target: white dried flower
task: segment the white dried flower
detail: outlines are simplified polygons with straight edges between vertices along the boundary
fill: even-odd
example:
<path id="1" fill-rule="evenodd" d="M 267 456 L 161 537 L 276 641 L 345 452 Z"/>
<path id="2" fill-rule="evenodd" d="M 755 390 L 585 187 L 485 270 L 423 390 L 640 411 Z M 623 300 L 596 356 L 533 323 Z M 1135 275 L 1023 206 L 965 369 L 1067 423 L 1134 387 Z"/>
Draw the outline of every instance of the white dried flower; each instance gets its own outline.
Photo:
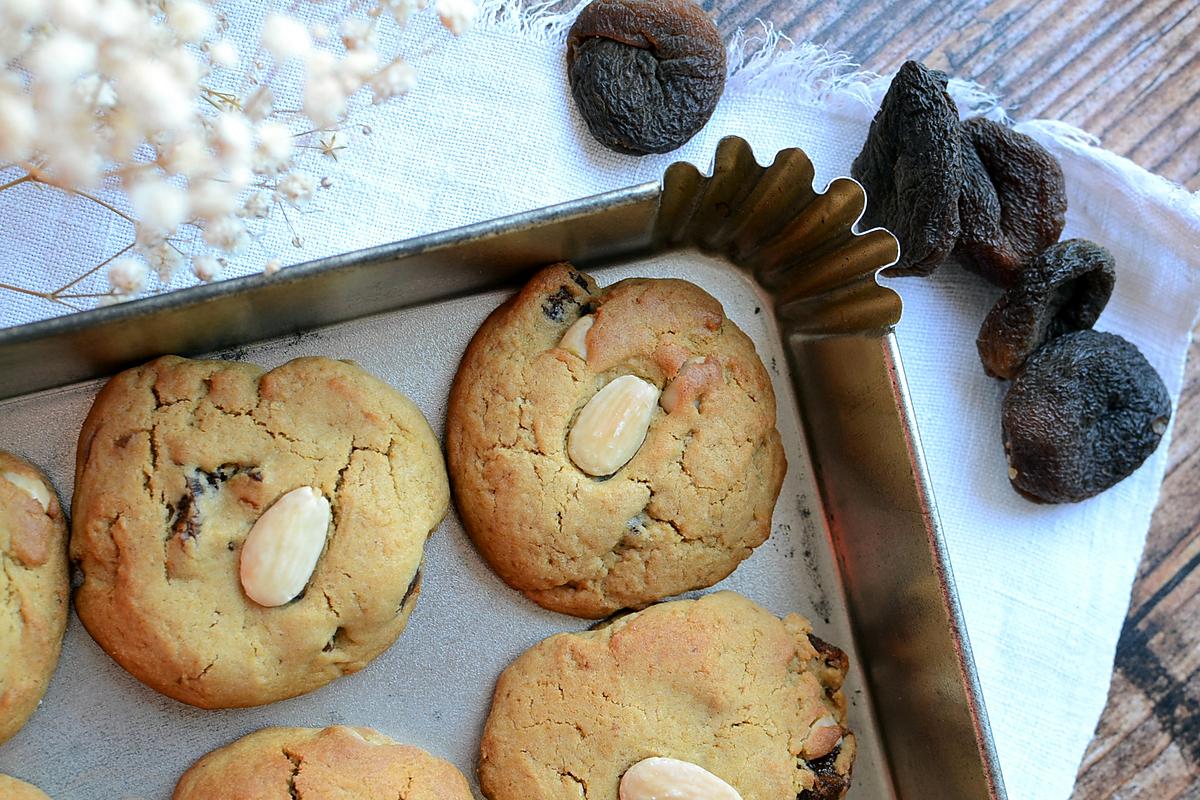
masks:
<path id="1" fill-rule="evenodd" d="M 473 0 L 436 0 L 436 11 L 443 26 L 455 36 L 461 35 L 469 29 L 474 21 L 478 10 Z"/>
<path id="2" fill-rule="evenodd" d="M 170 143 L 162 149 L 158 160 L 160 165 L 167 171 L 171 173 L 192 176 L 204 174 L 213 170 L 213 163 L 210 151 L 198 137 L 192 136 L 186 136 Z"/>
<path id="3" fill-rule="evenodd" d="M 298 206 L 312 198 L 315 188 L 313 180 L 306 173 L 294 171 L 280 179 L 276 188 L 276 196 L 294 206 Z"/>
<path id="4" fill-rule="evenodd" d="M 145 286 L 148 275 L 147 265 L 142 261 L 135 258 L 125 257 L 113 261 L 109 266 L 107 274 L 109 283 L 115 293 L 127 295 L 139 293 Z"/>
<path id="5" fill-rule="evenodd" d="M 369 82 L 373 93 L 373 101 L 377 104 L 407 92 L 416 84 L 416 74 L 414 69 L 404 61 L 398 59 L 382 70 Z"/>
<path id="6" fill-rule="evenodd" d="M 380 0 L 380 5 L 384 6 L 393 17 L 399 26 L 404 27 L 411 16 L 418 11 L 426 7 L 426 0 Z"/>
<path id="7" fill-rule="evenodd" d="M 31 156 L 37 131 L 37 118 L 29 99 L 23 96 L 0 91 L 0 161 L 7 162 L 23 161 Z"/>
<path id="8" fill-rule="evenodd" d="M 169 65 L 160 59 L 149 57 L 135 57 L 122 63 L 114 76 L 119 87 L 118 94 L 120 103 L 142 124 L 147 132 L 183 129 L 193 120 L 195 90 L 180 81 Z"/>
<path id="9" fill-rule="evenodd" d="M 10 23 L 28 26 L 42 22 L 46 17 L 48 10 L 45 3 L 40 0 L 6 0 L 3 7 L 4 13 L 8 16 Z"/>
<path id="10" fill-rule="evenodd" d="M 332 54 L 324 51 L 312 51 L 306 59 L 306 80 L 303 106 L 305 114 L 311 118 L 318 128 L 334 127 L 346 110 L 347 91 L 343 87 L 338 75 L 337 60 Z"/>
<path id="11" fill-rule="evenodd" d="M 279 259 L 271 259 L 264 264 L 263 271 L 266 276 L 271 276 L 279 272 L 283 267 Z"/>
<path id="12" fill-rule="evenodd" d="M 321 155 L 336 161 L 346 134 L 338 134 L 352 98 L 366 86 L 379 103 L 413 87 L 416 72 L 391 50 L 380 55 L 380 39 L 396 47 L 395 37 L 383 36 L 388 14 L 402 26 L 427 0 L 369 0 L 364 4 L 336 5 L 321 23 L 301 23 L 298 2 L 267 16 L 258 40 L 234 46 L 227 19 L 213 0 L 0 0 L 0 162 L 37 168 L 26 179 L 80 194 L 106 180 L 103 198 L 82 197 L 133 219 L 138 255 L 106 266 L 113 289 L 106 301 L 115 302 L 142 291 L 152 269 L 166 285 L 188 260 L 197 281 L 213 280 L 224 265 L 216 250 L 237 251 L 251 240 L 246 220 L 268 218 L 275 203 L 303 204 L 315 195 L 315 178 L 295 169 L 298 158 L 293 130 L 306 132 L 304 159 Z M 460 34 L 476 15 L 475 0 L 438 0 L 437 12 L 446 28 Z M 203 232 L 194 258 L 177 250 L 174 237 L 187 226 Z M 301 93 L 301 108 L 275 109 L 275 92 Z M 297 58 L 303 63 L 303 81 L 294 84 L 295 71 L 279 67 Z M 281 262 L 272 258 L 265 271 L 278 271 Z M 301 248 L 305 240 L 293 230 L 292 243 Z M 331 177 L 322 177 L 319 186 L 333 186 Z M 366 136 L 370 126 L 355 125 Z"/>
<path id="13" fill-rule="evenodd" d="M 311 45 L 310 35 L 305 26 L 295 19 L 281 14 L 272 14 L 266 20 L 263 26 L 261 37 L 261 45 L 280 62 L 296 57 L 302 56 L 309 52 Z"/>
<path id="14" fill-rule="evenodd" d="M 49 133 L 42 141 L 44 146 L 47 171 L 60 183 L 79 188 L 90 188 L 98 184 L 101 176 L 102 162 L 99 154 L 79 146 L 76 142 Z"/>
<path id="15" fill-rule="evenodd" d="M 347 56 L 340 61 L 337 68 L 337 75 L 343 91 L 347 98 L 367 83 L 374 75 L 378 62 L 378 55 L 371 49 L 350 52 Z"/>
<path id="16" fill-rule="evenodd" d="M 218 115 L 211 127 L 210 141 L 215 152 L 226 163 L 244 163 L 250 160 L 253 144 L 253 135 L 250 126 L 242 116 L 227 112 Z"/>
<path id="17" fill-rule="evenodd" d="M 165 242 L 143 253 L 150 267 L 154 270 L 162 284 L 168 284 L 175 276 L 182 262 L 182 258 L 179 252 L 169 244 Z"/>
<path id="18" fill-rule="evenodd" d="M 72 82 L 82 74 L 94 69 L 97 52 L 97 44 L 70 31 L 60 30 L 40 43 L 30 59 L 30 64 L 35 80 L 63 87 Z"/>
<path id="19" fill-rule="evenodd" d="M 207 35 L 213 24 L 213 17 L 208 7 L 201 3 L 194 0 L 177 0 L 167 7 L 167 20 L 181 41 L 192 43 L 200 41 Z"/>
<path id="20" fill-rule="evenodd" d="M 293 147 L 293 137 L 289 128 L 281 123 L 265 122 L 258 126 L 257 131 L 259 142 L 255 150 L 253 168 L 256 173 L 266 175 L 274 175 L 283 170 L 290 161 Z"/>
<path id="21" fill-rule="evenodd" d="M 83 77 L 76 82 L 74 88 L 76 94 L 81 102 L 99 111 L 105 111 L 116 106 L 118 98 L 110 82 L 96 72 Z"/>
<path id="22" fill-rule="evenodd" d="M 214 66 L 225 68 L 231 68 L 237 65 L 239 60 L 238 52 L 234 44 L 227 39 L 222 39 L 211 44 L 208 51 L 211 62 Z"/>
<path id="23" fill-rule="evenodd" d="M 192 257 L 192 270 L 197 279 L 204 282 L 211 282 L 219 278 L 222 271 L 222 265 L 216 257 L 207 254 Z"/>
<path id="24" fill-rule="evenodd" d="M 144 247 L 154 247 L 173 234 L 181 223 L 187 218 L 189 207 L 187 194 L 179 188 L 160 180 L 146 180 L 135 185 L 129 190 L 130 201 L 139 218 L 138 225 L 138 241 Z"/>
<path id="25" fill-rule="evenodd" d="M 247 118 L 254 122 L 261 122 L 272 114 L 274 98 L 269 86 L 264 85 L 257 88 L 244 105 L 243 111 Z"/>
<path id="26" fill-rule="evenodd" d="M 249 235 L 243 223 L 234 216 L 226 216 L 209 221 L 206 225 L 204 231 L 204 240 L 209 244 L 227 252 L 236 252 L 243 248 L 249 241 Z"/>
<path id="27" fill-rule="evenodd" d="M 358 18 L 351 18 L 344 21 L 341 27 L 341 39 L 345 48 L 349 51 L 374 48 L 376 39 L 376 29 L 374 24 L 369 20 Z"/>
<path id="28" fill-rule="evenodd" d="M 192 215 L 202 220 L 211 220 L 232 214 L 238 206 L 237 195 L 240 189 L 229 182 L 205 179 L 197 179 L 189 182 L 188 197 Z"/>
<path id="29" fill-rule="evenodd" d="M 268 216 L 271 205 L 271 197 L 265 192 L 260 190 L 255 192 L 244 202 L 241 215 L 250 218 L 264 218 Z"/>

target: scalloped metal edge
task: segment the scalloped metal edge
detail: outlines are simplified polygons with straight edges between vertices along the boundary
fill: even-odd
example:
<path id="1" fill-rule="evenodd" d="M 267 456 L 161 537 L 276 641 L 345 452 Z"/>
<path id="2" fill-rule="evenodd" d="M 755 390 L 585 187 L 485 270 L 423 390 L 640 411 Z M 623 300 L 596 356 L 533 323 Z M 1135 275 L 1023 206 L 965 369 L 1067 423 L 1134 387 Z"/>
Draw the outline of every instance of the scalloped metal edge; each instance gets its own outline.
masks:
<path id="1" fill-rule="evenodd" d="M 890 332 L 903 316 L 900 295 L 878 282 L 879 273 L 899 260 L 899 243 L 894 235 L 883 228 L 855 231 L 866 207 L 866 192 L 859 182 L 847 177 L 836 178 L 821 192 L 814 188 L 815 169 L 810 157 L 800 148 L 781 149 L 767 167 L 759 164 L 748 141 L 734 135 L 720 140 L 707 175 L 689 162 L 676 162 L 667 167 L 660 184 L 660 205 L 654 233 L 654 248 L 688 245 L 723 255 L 748 272 L 776 297 L 776 317 L 790 331 L 813 335 Z"/>

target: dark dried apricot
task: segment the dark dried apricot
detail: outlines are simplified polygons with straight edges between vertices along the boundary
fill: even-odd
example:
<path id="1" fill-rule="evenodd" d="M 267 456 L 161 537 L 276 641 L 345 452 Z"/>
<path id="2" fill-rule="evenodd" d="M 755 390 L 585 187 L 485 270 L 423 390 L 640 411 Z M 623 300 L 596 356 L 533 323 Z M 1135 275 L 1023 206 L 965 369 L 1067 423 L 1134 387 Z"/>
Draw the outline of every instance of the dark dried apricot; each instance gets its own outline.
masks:
<path id="1" fill-rule="evenodd" d="M 872 123 L 864 147 L 854 162 L 850 174 L 864 186 L 869 201 L 862 221 L 866 227 L 885 226 L 897 236 L 901 246 L 900 260 L 888 273 L 928 275 L 950 254 L 959 235 L 959 196 L 963 182 L 962 145 L 957 108 L 947 92 L 947 76 L 910 60 L 898 71 Z"/>
<path id="2" fill-rule="evenodd" d="M 1115 262 L 1110 252 L 1102 246 L 1088 240 L 1072 239 L 1055 244 L 1044 251 L 1016 278 L 1017 282 L 1005 292 L 984 320 L 977 341 L 980 358 L 987 373 L 994 377 L 1010 379 L 1018 372 L 1028 357 L 1046 342 L 1068 332 L 1091 328 L 1107 304 L 1115 284 Z"/>
<path id="3" fill-rule="evenodd" d="M 726 70 L 726 51 L 716 26 L 700 7 L 689 0 L 595 0 L 582 10 L 570 31 L 567 44 L 568 77 L 576 104 L 593 137 L 615 151 L 640 155 L 669 152 L 683 145 L 706 124 L 723 92 Z"/>
<path id="4" fill-rule="evenodd" d="M 1031 356 L 1011 386 L 1003 402 L 1002 429 L 1012 487 L 1031 501 L 1050 503 L 1076 502 L 1100 493 L 1127 477 L 1155 450 L 1167 428 L 1171 413 L 1170 399 L 1160 376 L 1135 346 L 1118 335 L 1083 329 L 1054 339 Z"/>
<path id="5" fill-rule="evenodd" d="M 964 266 L 1003 288 L 1013 285 L 1024 266 L 1058 239 L 1064 227 L 1067 204 L 1064 177 L 1058 161 L 1037 140 L 988 119 L 974 118 L 962 123 L 964 181 L 959 201 L 961 233 L 953 255 Z"/>

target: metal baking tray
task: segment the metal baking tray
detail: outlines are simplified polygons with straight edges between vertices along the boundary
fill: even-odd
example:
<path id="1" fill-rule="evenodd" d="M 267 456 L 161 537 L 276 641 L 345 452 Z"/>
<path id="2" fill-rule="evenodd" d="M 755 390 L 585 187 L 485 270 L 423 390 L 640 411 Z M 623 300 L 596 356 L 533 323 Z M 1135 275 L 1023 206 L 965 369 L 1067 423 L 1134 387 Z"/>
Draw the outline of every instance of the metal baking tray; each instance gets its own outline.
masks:
<path id="1" fill-rule="evenodd" d="M 768 168 L 759 165 L 746 141 L 723 139 L 708 176 L 683 163 L 670 166 L 663 179 L 552 207 L 293 267 L 271 278 L 252 276 L 0 331 L 0 446 L 25 455 L 48 471 L 65 502 L 71 495 L 76 436 L 93 397 L 107 375 L 165 352 L 249 360 L 269 367 L 310 353 L 355 360 L 408 394 L 441 433 L 450 383 L 469 338 L 488 313 L 539 266 L 568 259 L 607 284 L 627 276 L 683 277 L 709 290 L 753 340 L 773 377 L 789 470 L 774 516 L 772 537 L 720 587 L 739 591 L 780 614 L 795 610 L 813 619 L 817 634 L 846 648 L 853 664 L 846 691 L 860 750 L 850 799 L 969 800 L 1005 797 L 917 435 L 893 329 L 901 314 L 900 298 L 876 282 L 876 272 L 897 258 L 897 242 L 887 231 L 854 232 L 866 201 L 858 183 L 838 178 L 823 193 L 813 190 L 813 165 L 799 149 L 780 152 Z M 367 725 L 452 760 L 474 783 L 478 741 L 497 675 L 520 652 L 554 632 L 583 629 L 590 623 L 542 610 L 499 582 L 474 550 L 453 512 L 427 545 L 425 587 L 407 630 L 392 648 L 363 671 L 303 697 L 254 709 L 203 712 L 146 689 L 109 659 L 72 616 L 56 674 L 42 706 L 22 732 L 0 748 L 0 771 L 34 782 L 55 798 L 168 798 L 178 775 L 205 752 L 265 725 Z"/>

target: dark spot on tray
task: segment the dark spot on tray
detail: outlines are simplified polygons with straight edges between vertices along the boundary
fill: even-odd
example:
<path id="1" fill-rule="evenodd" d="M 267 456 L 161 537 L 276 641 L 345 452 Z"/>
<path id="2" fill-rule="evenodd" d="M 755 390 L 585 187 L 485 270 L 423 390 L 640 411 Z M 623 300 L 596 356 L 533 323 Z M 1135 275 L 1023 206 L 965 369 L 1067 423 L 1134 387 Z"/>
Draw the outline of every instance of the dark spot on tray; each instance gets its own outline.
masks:
<path id="1" fill-rule="evenodd" d="M 758 315 L 759 314 L 761 313 L 761 307 L 757 306 L 754 309 L 754 314 Z"/>

